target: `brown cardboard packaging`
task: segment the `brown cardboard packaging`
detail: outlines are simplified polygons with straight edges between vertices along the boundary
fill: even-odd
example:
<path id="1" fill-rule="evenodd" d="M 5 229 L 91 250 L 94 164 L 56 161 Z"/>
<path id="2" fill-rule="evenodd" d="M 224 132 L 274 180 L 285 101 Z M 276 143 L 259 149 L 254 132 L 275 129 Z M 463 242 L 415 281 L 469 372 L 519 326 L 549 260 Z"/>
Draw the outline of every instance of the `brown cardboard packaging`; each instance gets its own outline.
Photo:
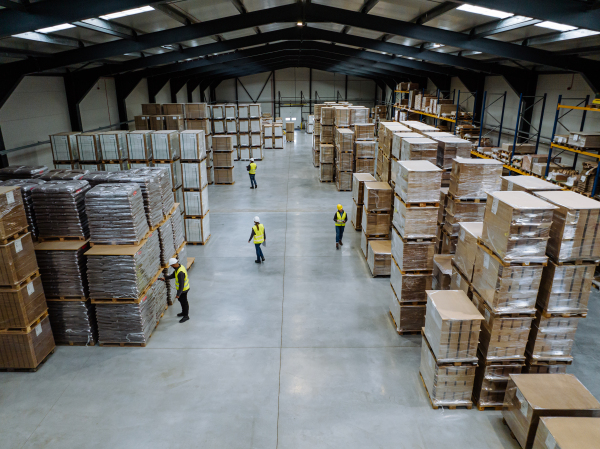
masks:
<path id="1" fill-rule="evenodd" d="M 227 168 L 217 167 L 213 167 L 214 179 L 214 184 L 233 184 L 234 182 L 233 177 L 233 173 L 234 167 Z"/>
<path id="2" fill-rule="evenodd" d="M 527 316 L 511 315 L 501 315 L 493 313 L 489 307 L 475 291 L 473 294 L 473 303 L 484 317 L 481 328 L 480 337 L 479 350 L 485 360 L 495 362 L 510 360 L 525 362 L 525 351 L 533 319 L 532 315 Z"/>
<path id="3" fill-rule="evenodd" d="M 367 174 L 373 175 L 375 166 L 375 159 L 369 158 L 370 159 L 364 158 L 359 158 L 361 159 L 356 159 L 355 164 L 355 169 L 354 173 Z"/>
<path id="4" fill-rule="evenodd" d="M 545 362 L 539 364 L 535 364 L 538 362 L 528 358 L 527 362 L 522 371 L 522 373 L 535 374 L 567 374 L 567 367 L 573 362 L 568 362 L 552 361 L 551 363 Z"/>
<path id="5" fill-rule="evenodd" d="M 458 236 L 459 228 L 459 223 L 474 222 L 483 222 L 485 211 L 485 202 L 464 202 L 460 200 L 456 200 L 449 198 L 446 205 L 445 224 L 444 228 L 449 235 L 454 236 Z"/>
<path id="6" fill-rule="evenodd" d="M 453 261 L 452 265 L 451 280 L 449 290 L 461 290 L 465 292 L 469 298 L 472 298 L 473 294 L 470 284 L 462 274 L 458 270 Z"/>
<path id="7" fill-rule="evenodd" d="M 162 114 L 165 115 L 181 115 L 181 116 L 185 115 L 185 104 L 172 103 L 168 103 L 166 104 L 162 104 Z"/>
<path id="8" fill-rule="evenodd" d="M 350 221 L 352 224 L 355 230 L 362 230 L 362 210 L 363 210 L 361 205 L 357 205 L 355 201 L 353 199 L 352 206 L 350 217 Z"/>
<path id="9" fill-rule="evenodd" d="M 335 150 L 334 145 L 330 144 L 325 144 L 321 143 L 320 148 L 320 163 L 323 164 L 333 164 L 334 162 Z"/>
<path id="10" fill-rule="evenodd" d="M 600 236 L 598 232 L 600 228 L 600 202 L 571 191 L 558 191 L 554 192 L 535 192 L 537 196 L 558 208 L 554 211 L 547 249 L 547 254 L 557 261 L 562 262 L 580 260 L 600 260 Z"/>
<path id="11" fill-rule="evenodd" d="M 354 160 L 353 153 L 349 152 L 340 152 L 339 149 L 336 153 L 336 166 L 338 171 L 342 171 L 353 172 Z"/>
<path id="12" fill-rule="evenodd" d="M 37 325 L 28 331 L 19 332 L 9 331 L 11 332 L 0 331 L 0 369 L 34 369 L 54 350 L 55 344 L 48 315 Z"/>
<path id="13" fill-rule="evenodd" d="M 363 187 L 364 191 L 363 204 L 368 212 L 380 211 L 391 211 L 393 206 L 393 190 L 386 182 L 366 182 Z"/>
<path id="14" fill-rule="evenodd" d="M 230 152 L 234 150 L 233 143 L 233 137 L 229 135 L 212 135 L 212 148 L 213 152 Z"/>
<path id="15" fill-rule="evenodd" d="M 432 290 L 449 290 L 452 276 L 452 263 L 453 255 L 443 254 L 433 255 L 433 271 Z"/>
<path id="16" fill-rule="evenodd" d="M 523 449 L 531 449 L 537 431 L 540 418 L 546 416 L 585 417 L 600 417 L 600 404 L 575 376 L 567 374 L 511 374 L 507 387 L 502 415 L 513 434 Z"/>
<path id="17" fill-rule="evenodd" d="M 455 158 L 452 165 L 449 194 L 458 199 L 486 199 L 486 192 L 492 192 L 500 190 L 501 178 L 503 167 L 502 162 L 490 159 L 475 159 Z"/>
<path id="18" fill-rule="evenodd" d="M 422 134 L 412 131 L 408 128 L 404 126 L 404 129 L 399 131 L 396 127 L 391 137 L 391 155 L 400 160 L 401 154 L 402 142 L 404 138 L 421 138 L 425 137 Z"/>
<path id="19" fill-rule="evenodd" d="M 149 116 L 149 129 L 154 131 L 158 131 L 165 130 L 166 128 L 166 123 L 165 116 L 161 115 L 153 115 Z"/>
<path id="20" fill-rule="evenodd" d="M 26 231 L 28 224 L 22 199 L 21 188 L 17 186 L 0 186 L 0 240 L 4 240 L 18 232 Z"/>
<path id="21" fill-rule="evenodd" d="M 377 147 L 377 141 L 368 141 L 356 141 L 354 145 L 355 145 L 355 151 L 354 151 L 356 159 L 363 158 L 375 158 L 375 155 Z"/>
<path id="22" fill-rule="evenodd" d="M 429 137 L 437 142 L 436 165 L 446 170 L 452 169 L 453 159 L 458 157 L 463 158 L 470 158 L 472 145 L 470 141 L 456 137 L 439 136 L 441 137 L 434 136 L 437 133 L 431 133 Z"/>
<path id="23" fill-rule="evenodd" d="M 571 354 L 576 331 L 581 318 L 577 317 L 563 317 L 559 316 L 545 317 L 539 310 L 533 323 L 526 350 L 529 358 L 535 362 L 544 361 L 571 361 L 573 358 Z"/>
<path id="24" fill-rule="evenodd" d="M 334 127 L 330 125 L 321 124 L 321 128 L 320 137 L 320 142 L 323 144 L 333 144 L 334 142 L 334 131 L 333 133 Z"/>
<path id="25" fill-rule="evenodd" d="M 514 176 L 501 176 L 501 191 L 524 191 L 528 193 L 532 193 L 538 191 L 545 191 L 562 190 L 560 186 L 533 176 L 525 175 L 518 175 Z"/>
<path id="26" fill-rule="evenodd" d="M 376 182 L 375 178 L 370 174 L 360 173 L 353 173 L 353 199 L 357 205 L 362 205 L 364 200 L 364 182 Z"/>
<path id="27" fill-rule="evenodd" d="M 320 165 L 320 180 L 321 182 L 330 181 L 334 181 L 335 173 L 334 174 L 335 165 L 332 163 L 325 163 L 321 162 Z"/>
<path id="28" fill-rule="evenodd" d="M 139 116 L 135 116 L 134 119 L 134 124 L 135 130 L 150 130 L 151 128 L 150 121 L 150 117 L 148 116 L 143 115 Z"/>
<path id="29" fill-rule="evenodd" d="M 206 119 L 207 120 L 185 120 L 187 130 L 204 130 L 205 132 L 206 137 L 208 138 L 212 131 L 211 128 L 210 120 Z"/>
<path id="30" fill-rule="evenodd" d="M 161 115 L 162 113 L 162 109 L 160 104 L 143 104 L 141 105 L 142 109 L 142 114 L 145 115 Z"/>
<path id="31" fill-rule="evenodd" d="M 354 148 L 354 133 L 351 129 L 345 128 L 339 128 L 335 127 L 335 144 L 340 152 L 348 152 L 352 153 Z"/>
<path id="32" fill-rule="evenodd" d="M 420 373 L 431 402 L 435 406 L 468 406 L 472 405 L 471 399 L 472 395 L 475 375 L 476 365 L 472 364 L 462 365 L 446 365 L 437 360 L 425 336 L 422 339 L 421 352 Z"/>
<path id="33" fill-rule="evenodd" d="M 2 287 L 0 289 L 0 329 L 13 328 L 25 328 L 40 316 L 47 308 L 46 299 L 43 288 L 41 277 L 39 276 L 33 278 L 26 283 L 18 286 L 13 289 Z"/>
<path id="34" fill-rule="evenodd" d="M 459 223 L 459 229 L 455 255 L 454 259 L 454 263 L 460 272 L 461 272 L 468 282 L 472 282 L 477 248 L 477 241 L 481 236 L 483 226 L 483 222 Z"/>
<path id="35" fill-rule="evenodd" d="M 363 206 L 361 227 L 366 236 L 373 236 L 377 235 L 381 236 L 386 235 L 390 236 L 391 214 L 387 213 L 371 213 Z"/>
<path id="36" fill-rule="evenodd" d="M 350 171 L 341 171 L 337 170 L 335 178 L 336 178 L 336 184 L 338 191 L 351 191 L 352 187 L 353 173 Z"/>
<path id="37" fill-rule="evenodd" d="M 425 302 L 427 299 L 426 290 L 430 290 L 432 286 L 432 273 L 402 273 L 398 265 L 392 255 L 390 280 L 391 286 L 397 298 L 400 303 L 413 302 Z"/>
<path id="38" fill-rule="evenodd" d="M 437 167 L 433 164 L 427 161 L 400 161 L 399 166 L 400 166 L 395 189 L 396 192 L 405 203 L 438 203 L 440 194 L 442 170 Z"/>
<path id="39" fill-rule="evenodd" d="M 554 211 L 557 207 L 532 195 L 525 192 L 516 192 L 498 191 L 488 194 L 483 226 L 482 239 L 486 246 L 505 262 L 546 262 L 547 258 L 545 253 Z"/>
<path id="40" fill-rule="evenodd" d="M 533 444 L 533 449 L 596 449 L 600 448 L 600 419 L 597 417 L 592 418 L 580 417 L 541 417 Z"/>
<path id="41" fill-rule="evenodd" d="M 403 138 L 400 154 L 400 160 L 404 161 L 419 160 L 428 161 L 435 165 L 437 160 L 437 142 L 422 136 L 419 138 Z"/>
<path id="42" fill-rule="evenodd" d="M 334 107 L 326 106 L 322 106 L 321 109 L 321 121 L 320 119 L 321 124 L 325 126 L 325 125 L 330 126 L 334 125 L 335 119 L 335 109 Z"/>
<path id="43" fill-rule="evenodd" d="M 582 314 L 587 313 L 588 307 L 588 302 L 595 270 L 597 264 L 557 265 L 550 259 L 548 265 L 543 268 L 539 291 L 536 302 L 538 309 L 546 313 L 571 313 Z"/>
<path id="44" fill-rule="evenodd" d="M 458 240 L 458 236 L 451 236 L 442 229 L 442 239 L 441 254 L 455 254 L 456 250 L 456 245 Z"/>
<path id="45" fill-rule="evenodd" d="M 165 115 L 165 130 L 172 130 L 181 131 L 185 130 L 185 120 L 183 115 Z"/>
<path id="46" fill-rule="evenodd" d="M 207 103 L 186 103 L 185 106 L 185 115 L 187 119 L 210 119 L 210 110 Z M 240 110 L 242 107 L 240 104 Z"/>
<path id="47" fill-rule="evenodd" d="M 354 126 L 354 132 L 355 140 L 363 140 L 367 141 L 371 140 L 375 140 L 375 125 L 372 123 L 364 123 L 358 124 L 357 122 Z"/>
<path id="48" fill-rule="evenodd" d="M 392 291 L 390 297 L 390 312 L 393 318 L 398 333 L 411 332 L 417 332 L 424 326 L 425 320 L 426 305 L 417 303 L 400 303 L 397 298 L 393 290 Z"/>
<path id="49" fill-rule="evenodd" d="M 585 148 L 596 149 L 600 148 L 600 133 L 596 132 L 571 132 L 568 141 L 568 145 L 570 145 L 581 148 Z"/>
<path id="50" fill-rule="evenodd" d="M 231 151 L 229 152 L 214 152 L 213 157 L 213 166 L 216 168 L 234 167 L 234 158 L 235 151 Z"/>
<path id="51" fill-rule="evenodd" d="M 494 313 L 532 313 L 535 309 L 535 304 L 541 279 L 543 265 L 532 265 L 528 266 L 514 265 L 506 266 L 501 261 L 482 246 L 477 245 L 472 284 L 474 289 L 484 300 Z"/>
<path id="52" fill-rule="evenodd" d="M 498 407 L 502 407 L 510 374 L 518 374 L 522 373 L 523 363 L 515 362 L 510 364 L 494 365 L 486 365 L 485 359 L 479 354 L 480 359 L 479 364 L 476 370 L 473 393 L 473 397 L 478 407 L 488 407 L 493 406 Z"/>
<path id="53" fill-rule="evenodd" d="M 512 153 L 513 147 L 514 146 L 514 154 L 517 155 L 531 154 L 535 153 L 536 149 L 536 145 L 532 144 L 518 143 L 515 147 L 512 143 L 502 143 L 502 150 L 508 153 Z"/>
<path id="54" fill-rule="evenodd" d="M 427 306 L 426 321 L 424 333 L 431 347 L 437 361 L 441 363 L 452 362 L 468 362 L 477 361 L 477 351 L 481 322 L 484 318 L 463 291 L 450 290 L 440 291 L 428 290 L 427 295 Z"/>
<path id="55" fill-rule="evenodd" d="M 445 210 L 449 196 L 448 198 L 448 187 L 443 187 L 441 188 L 440 189 L 440 205 L 438 209 L 438 224 L 442 224 L 445 222 L 446 210 Z"/>
<path id="56" fill-rule="evenodd" d="M 393 224 L 403 238 L 413 239 L 420 238 L 434 238 L 437 234 L 437 224 L 438 208 L 434 206 L 416 207 L 409 207 L 395 194 L 394 200 Z"/>
<path id="57" fill-rule="evenodd" d="M 27 233 L 23 237 L 10 241 L 6 244 L 0 246 L 0 286 L 6 286 L 11 287 L 20 283 L 35 272 L 38 268 L 37 261 L 35 255 L 31 233 Z"/>
<path id="58" fill-rule="evenodd" d="M 367 258 L 368 260 L 369 246 L 369 242 L 377 240 L 380 241 L 389 240 L 388 236 L 380 237 L 366 236 L 363 231 L 362 233 L 361 231 L 361 249 L 366 260 Z"/>
<path id="59" fill-rule="evenodd" d="M 373 240 L 368 242 L 369 248 L 367 258 L 368 265 L 373 276 L 389 276 L 391 271 L 391 240 Z"/>
<path id="60" fill-rule="evenodd" d="M 420 240 L 408 240 L 401 237 L 396 229 L 392 227 L 391 237 L 392 243 L 392 254 L 398 265 L 402 271 L 426 271 L 431 272 L 433 269 L 433 256 L 435 252 L 435 242 L 432 240 L 418 241 Z"/>

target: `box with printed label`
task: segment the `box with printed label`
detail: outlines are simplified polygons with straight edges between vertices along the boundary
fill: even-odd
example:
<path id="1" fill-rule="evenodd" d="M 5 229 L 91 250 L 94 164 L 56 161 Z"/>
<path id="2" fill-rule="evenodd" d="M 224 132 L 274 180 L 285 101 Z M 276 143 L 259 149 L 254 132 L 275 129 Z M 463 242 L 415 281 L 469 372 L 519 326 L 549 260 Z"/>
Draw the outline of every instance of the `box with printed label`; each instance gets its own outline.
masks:
<path id="1" fill-rule="evenodd" d="M 27 233 L 22 237 L 11 241 L 5 244 L 0 244 L 0 286 L 6 286 L 10 287 L 19 284 L 33 274 L 38 268 L 37 261 L 35 255 L 31 233 Z"/>
<path id="2" fill-rule="evenodd" d="M 152 131 L 144 130 L 139 131 L 133 131 L 128 133 L 126 137 L 128 152 L 130 160 L 143 161 L 147 161 L 152 160 L 152 139 L 151 137 Z"/>
<path id="3" fill-rule="evenodd" d="M 51 149 L 52 147 L 53 160 L 58 161 L 79 161 L 79 155 L 77 143 L 77 135 L 82 134 L 79 132 L 63 132 L 51 135 L 50 134 Z"/>
<path id="4" fill-rule="evenodd" d="M 55 348 L 55 344 L 52 331 L 50 324 L 49 317 L 46 315 L 41 322 L 31 329 L 20 332 L 8 332 L 0 331 L 0 369 L 35 369 Z"/>

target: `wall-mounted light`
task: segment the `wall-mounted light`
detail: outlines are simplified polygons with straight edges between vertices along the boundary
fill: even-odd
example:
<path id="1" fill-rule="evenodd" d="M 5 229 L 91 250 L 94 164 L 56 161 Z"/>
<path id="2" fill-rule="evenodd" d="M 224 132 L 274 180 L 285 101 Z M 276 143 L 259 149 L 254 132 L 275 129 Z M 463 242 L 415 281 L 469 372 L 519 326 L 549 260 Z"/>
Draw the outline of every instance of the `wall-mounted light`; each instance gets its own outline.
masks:
<path id="1" fill-rule="evenodd" d="M 305 25 L 304 24 L 302 21 L 298 21 L 297 24 L 297 26 L 301 27 Z"/>

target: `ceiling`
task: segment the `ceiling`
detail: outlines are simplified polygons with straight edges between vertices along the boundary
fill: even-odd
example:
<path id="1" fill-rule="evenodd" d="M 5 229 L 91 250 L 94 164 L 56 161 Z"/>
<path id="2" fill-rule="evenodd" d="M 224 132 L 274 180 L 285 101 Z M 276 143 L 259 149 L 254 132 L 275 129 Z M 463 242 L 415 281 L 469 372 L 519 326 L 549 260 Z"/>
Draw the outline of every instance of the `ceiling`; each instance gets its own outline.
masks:
<path id="1" fill-rule="evenodd" d="M 541 0 L 515 1 L 470 0 L 469 5 L 486 8 L 501 8 L 507 17 L 501 18 L 476 12 L 457 1 L 403 0 L 196 0 L 152 2 L 135 0 L 106 0 L 95 2 L 64 0 L 0 0 L 0 107 L 23 76 L 35 74 L 61 74 L 72 80 L 76 97 L 101 76 L 116 76 L 124 90 L 144 76 L 153 87 L 170 80 L 176 84 L 207 82 L 295 66 L 309 67 L 373 79 L 381 85 L 407 80 L 421 82 L 429 78 L 438 86 L 449 85 L 450 76 L 458 76 L 468 88 L 476 90 L 485 75 L 503 75 L 518 93 L 527 91 L 540 73 L 579 72 L 596 91 L 600 91 L 600 0 Z M 121 17 L 100 18 L 106 15 L 143 7 L 147 11 Z M 555 28 L 571 27 L 570 32 L 540 26 L 544 21 L 556 22 Z M 66 29 L 43 30 L 56 25 Z"/>

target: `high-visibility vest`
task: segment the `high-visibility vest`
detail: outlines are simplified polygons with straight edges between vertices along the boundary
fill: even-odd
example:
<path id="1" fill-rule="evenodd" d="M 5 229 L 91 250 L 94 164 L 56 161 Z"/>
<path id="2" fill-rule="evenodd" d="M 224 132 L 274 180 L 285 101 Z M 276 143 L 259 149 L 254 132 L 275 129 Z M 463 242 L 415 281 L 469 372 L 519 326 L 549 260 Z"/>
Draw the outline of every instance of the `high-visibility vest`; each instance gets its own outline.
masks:
<path id="1" fill-rule="evenodd" d="M 256 173 L 257 163 L 256 165 L 253 161 L 251 164 L 250 162 L 250 167 L 249 174 L 254 174 Z"/>
<path id="2" fill-rule="evenodd" d="M 254 244 L 259 244 L 264 242 L 264 225 L 262 224 L 257 225 L 259 226 L 253 226 L 254 234 Z"/>
<path id="3" fill-rule="evenodd" d="M 337 218 L 338 222 L 336 222 L 336 226 L 345 226 L 345 223 L 340 221 L 342 221 L 345 220 L 347 215 L 346 214 L 345 210 L 342 216 L 340 214 L 339 210 L 337 213 Z"/>
<path id="4" fill-rule="evenodd" d="M 183 292 L 189 290 L 189 283 L 188 274 L 186 268 L 182 265 L 180 264 L 179 268 L 176 270 L 175 275 L 175 281 L 177 292 L 179 289 L 179 282 L 178 275 L 182 270 L 184 274 L 185 275 L 184 280 Z"/>

